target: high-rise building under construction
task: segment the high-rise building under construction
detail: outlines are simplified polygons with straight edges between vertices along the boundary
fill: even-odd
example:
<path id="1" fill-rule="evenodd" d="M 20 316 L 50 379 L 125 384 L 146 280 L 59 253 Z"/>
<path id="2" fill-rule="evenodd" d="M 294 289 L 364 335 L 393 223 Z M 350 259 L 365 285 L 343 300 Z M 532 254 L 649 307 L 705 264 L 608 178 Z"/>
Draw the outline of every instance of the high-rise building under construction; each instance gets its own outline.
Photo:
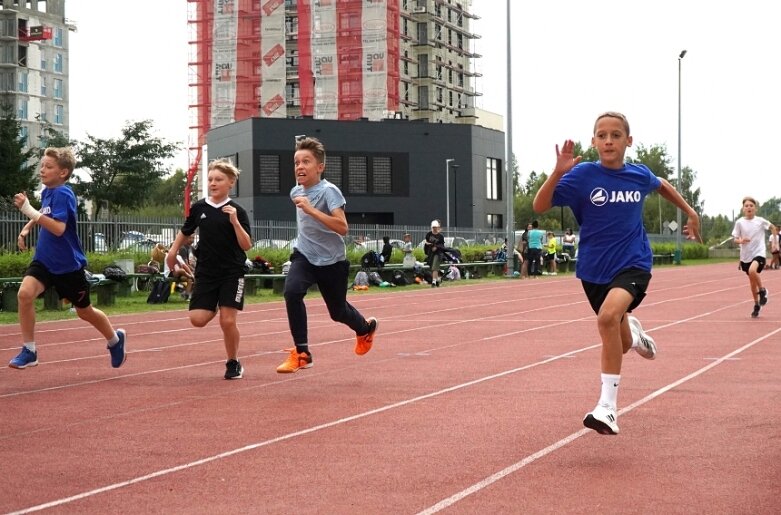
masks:
<path id="1" fill-rule="evenodd" d="M 249 118 L 301 118 L 344 120 L 398 118 L 449 123 L 475 123 L 477 116 L 474 100 L 476 95 L 475 81 L 473 41 L 477 36 L 470 31 L 470 22 L 476 17 L 468 11 L 472 0 L 189 0 L 190 54 L 191 146 L 198 157 L 207 132 L 212 128 Z"/>

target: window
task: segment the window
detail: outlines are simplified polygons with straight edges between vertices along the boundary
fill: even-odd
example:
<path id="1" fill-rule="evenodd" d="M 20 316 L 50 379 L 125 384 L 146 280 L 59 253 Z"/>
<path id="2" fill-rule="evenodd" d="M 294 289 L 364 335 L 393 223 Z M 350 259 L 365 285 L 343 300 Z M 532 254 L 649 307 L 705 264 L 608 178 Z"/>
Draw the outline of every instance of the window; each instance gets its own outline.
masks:
<path id="1" fill-rule="evenodd" d="M 55 27 L 54 30 L 54 38 L 53 43 L 55 47 L 59 47 L 62 48 L 63 46 L 63 35 L 64 33 L 63 28 L 59 27 Z"/>
<path id="2" fill-rule="evenodd" d="M 28 99 L 20 99 L 18 106 L 17 118 L 20 120 L 28 120 Z"/>
<path id="3" fill-rule="evenodd" d="M 390 157 L 383 156 L 381 157 L 374 157 L 372 161 L 373 175 L 373 194 L 392 194 L 392 162 Z"/>
<path id="4" fill-rule="evenodd" d="M 42 76 L 41 81 L 41 94 L 42 98 L 47 96 L 47 85 L 46 78 Z"/>
<path id="5" fill-rule="evenodd" d="M 278 155 L 267 155 L 261 154 L 259 157 L 259 193 L 280 193 L 280 159 Z"/>
<path id="6" fill-rule="evenodd" d="M 47 70 L 48 64 L 46 56 L 46 55 L 42 50 L 41 55 L 41 65 L 40 63 L 41 70 Z"/>
<path id="7" fill-rule="evenodd" d="M 417 26 L 418 40 L 418 44 L 424 45 L 428 44 L 427 27 L 428 29 L 427 23 L 418 23 Z"/>
<path id="8" fill-rule="evenodd" d="M 29 128 L 26 126 L 22 126 L 20 129 L 20 139 L 26 144 L 28 136 L 29 136 Z"/>
<path id="9" fill-rule="evenodd" d="M 418 89 L 418 101 L 419 109 L 425 109 L 425 110 L 429 109 L 428 86 L 420 86 Z"/>
<path id="10" fill-rule="evenodd" d="M 28 72 L 24 71 L 19 72 L 19 76 L 18 91 L 21 92 L 27 93 L 28 91 Z"/>
<path id="11" fill-rule="evenodd" d="M 64 106 L 62 105 L 56 105 L 55 108 L 55 118 L 54 123 L 58 125 L 63 125 L 64 123 Z"/>
<path id="12" fill-rule="evenodd" d="M 428 54 L 422 54 L 418 56 L 418 77 L 423 78 L 428 76 Z"/>
<path id="13" fill-rule="evenodd" d="M 63 73 L 63 55 L 59 53 L 58 52 L 55 56 L 54 63 L 54 72 L 59 73 Z"/>
<path id="14" fill-rule="evenodd" d="M 327 180 L 341 189 L 342 183 L 342 156 L 334 156 L 328 155 L 326 158 L 326 163 L 323 178 Z"/>
<path id="15" fill-rule="evenodd" d="M 500 160 L 493 158 L 487 158 L 486 163 L 486 198 L 490 200 L 501 200 L 501 193 L 500 182 L 501 173 Z"/>
<path id="16" fill-rule="evenodd" d="M 368 193 L 368 181 L 367 158 L 362 156 L 352 156 L 348 158 L 348 189 L 350 194 L 364 194 Z"/>
<path id="17" fill-rule="evenodd" d="M 63 83 L 62 79 L 54 79 L 53 84 L 54 88 L 53 94 L 54 98 L 58 99 L 62 99 L 63 97 Z"/>
<path id="18" fill-rule="evenodd" d="M 487 214 L 487 226 L 492 229 L 498 229 L 503 228 L 503 218 L 501 214 Z"/>

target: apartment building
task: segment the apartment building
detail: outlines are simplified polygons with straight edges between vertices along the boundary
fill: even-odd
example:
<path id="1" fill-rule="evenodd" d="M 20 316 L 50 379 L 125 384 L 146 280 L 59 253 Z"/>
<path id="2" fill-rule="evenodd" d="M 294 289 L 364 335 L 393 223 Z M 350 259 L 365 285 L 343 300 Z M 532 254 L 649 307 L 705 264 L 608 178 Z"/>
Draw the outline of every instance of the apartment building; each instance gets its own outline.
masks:
<path id="1" fill-rule="evenodd" d="M 49 127 L 65 135 L 69 133 L 68 82 L 68 41 L 69 31 L 75 28 L 65 20 L 65 0 L 0 0 L 0 104 L 9 106 L 21 123 L 22 135 L 26 137 L 28 147 L 45 145 L 46 128 Z"/>

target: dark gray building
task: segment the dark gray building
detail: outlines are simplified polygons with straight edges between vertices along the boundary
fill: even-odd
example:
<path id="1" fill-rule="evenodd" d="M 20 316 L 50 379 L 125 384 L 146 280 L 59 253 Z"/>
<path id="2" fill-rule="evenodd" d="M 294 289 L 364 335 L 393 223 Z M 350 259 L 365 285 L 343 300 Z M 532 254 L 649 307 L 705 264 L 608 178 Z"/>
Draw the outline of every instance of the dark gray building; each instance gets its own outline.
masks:
<path id="1" fill-rule="evenodd" d="M 251 118 L 209 130 L 207 141 L 209 158 L 230 157 L 242 172 L 234 196 L 250 213 L 251 219 L 296 220 L 288 192 L 295 185 L 293 159 L 296 136 L 305 135 L 318 138 L 326 147 L 326 168 L 323 177 L 340 187 L 347 200 L 346 210 L 348 222 L 390 225 L 426 225 L 435 218 L 447 225 L 448 203 L 451 227 L 505 228 L 506 198 L 503 176 L 505 146 L 503 132 L 469 124 L 446 124 L 394 119 L 379 121 L 338 121 L 334 120 Z"/>

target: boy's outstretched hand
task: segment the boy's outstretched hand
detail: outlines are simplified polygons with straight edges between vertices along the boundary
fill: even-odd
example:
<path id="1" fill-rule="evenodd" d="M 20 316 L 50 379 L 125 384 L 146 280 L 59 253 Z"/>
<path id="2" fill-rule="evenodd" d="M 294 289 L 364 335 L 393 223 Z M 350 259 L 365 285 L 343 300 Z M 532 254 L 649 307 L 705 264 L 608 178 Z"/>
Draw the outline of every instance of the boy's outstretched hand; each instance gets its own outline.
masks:
<path id="1" fill-rule="evenodd" d="M 698 243 L 702 243 L 702 240 L 699 228 L 699 217 L 693 217 L 695 218 L 689 217 L 687 223 L 683 229 L 683 233 L 686 237 L 686 239 L 691 240 L 697 241 Z"/>
<path id="2" fill-rule="evenodd" d="M 573 157 L 573 153 L 575 144 L 573 141 L 568 139 L 563 144 L 560 151 L 558 144 L 556 146 L 557 161 L 554 169 L 554 173 L 566 173 L 581 161 L 582 156 L 577 156 Z"/>

